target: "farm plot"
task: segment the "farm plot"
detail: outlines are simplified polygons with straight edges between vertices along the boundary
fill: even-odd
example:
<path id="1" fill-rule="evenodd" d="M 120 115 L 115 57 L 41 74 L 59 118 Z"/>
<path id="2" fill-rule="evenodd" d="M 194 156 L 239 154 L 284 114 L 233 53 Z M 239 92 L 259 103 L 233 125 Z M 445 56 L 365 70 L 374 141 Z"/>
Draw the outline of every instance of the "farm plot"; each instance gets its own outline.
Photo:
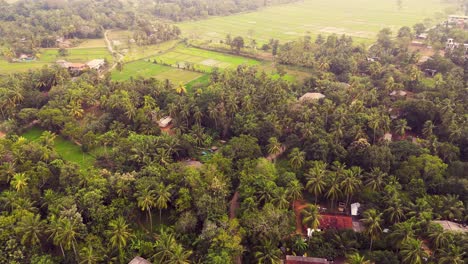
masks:
<path id="1" fill-rule="evenodd" d="M 147 78 L 153 77 L 160 80 L 168 80 L 174 83 L 180 83 L 178 82 L 186 83 L 196 79 L 203 75 L 196 72 L 186 71 L 163 65 L 159 64 L 155 64 L 151 62 L 143 60 L 139 60 L 132 62 L 128 63 L 123 66 L 123 70 L 121 71 L 114 70 L 111 76 L 113 81 L 124 81 L 129 79 L 133 77 L 134 78 L 142 77 Z"/>
<path id="2" fill-rule="evenodd" d="M 183 69 L 189 67 L 189 65 L 195 66 L 196 69 L 209 72 L 214 68 L 226 69 L 235 67 L 242 64 L 251 65 L 258 65 L 262 62 L 256 60 L 238 56 L 199 49 L 198 48 L 188 47 L 180 45 L 175 49 L 160 55 L 151 58 L 151 60 L 155 60 L 159 63 L 168 64 L 174 67 Z"/>
<path id="3" fill-rule="evenodd" d="M 447 8 L 454 8 L 450 5 L 439 0 L 408 0 L 404 1 L 386 0 L 379 0 L 377 5 L 375 0 L 330 0 L 326 1 L 318 0 L 305 0 L 294 3 L 270 7 L 254 12 L 246 13 L 223 17 L 218 17 L 195 21 L 184 22 L 178 24 L 184 36 L 194 39 L 211 40 L 223 40 L 228 33 L 234 36 L 240 35 L 245 38 L 254 39 L 260 44 L 267 42 L 272 38 L 278 39 L 282 41 L 293 40 L 305 35 L 314 36 L 318 34 L 328 35 L 333 33 L 350 35 L 360 42 L 369 43 L 374 40 L 379 30 L 385 27 L 391 28 L 394 33 L 402 26 L 411 26 L 422 21 L 427 18 L 433 18 L 436 12 L 443 11 Z M 438 21 L 446 16 L 440 15 Z"/>

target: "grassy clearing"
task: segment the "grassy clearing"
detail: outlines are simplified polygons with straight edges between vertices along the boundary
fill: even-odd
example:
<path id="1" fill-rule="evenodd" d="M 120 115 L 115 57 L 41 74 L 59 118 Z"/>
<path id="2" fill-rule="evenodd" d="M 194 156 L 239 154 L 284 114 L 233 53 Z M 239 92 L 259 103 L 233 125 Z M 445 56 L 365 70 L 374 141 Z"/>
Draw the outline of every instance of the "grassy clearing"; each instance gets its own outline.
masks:
<path id="1" fill-rule="evenodd" d="M 18 72 L 23 72 L 27 71 L 31 69 L 37 69 L 42 67 L 46 65 L 50 65 L 54 64 L 57 60 L 62 59 L 72 62 L 79 62 L 84 63 L 90 60 L 100 58 L 104 58 L 109 61 L 113 61 L 113 58 L 106 48 L 100 47 L 102 48 L 76 48 L 68 49 L 69 55 L 65 57 L 58 56 L 58 49 L 43 49 L 35 61 L 25 62 L 19 62 L 11 63 L 7 62 L 4 58 L 0 57 L 0 74 L 10 74 Z"/>
<path id="2" fill-rule="evenodd" d="M 57 136 L 54 143 L 55 143 L 54 147 L 56 151 L 63 159 L 67 161 L 74 162 L 80 165 L 80 167 L 84 169 L 92 167 L 95 161 L 95 158 L 89 154 L 82 151 L 81 147 L 67 140 L 60 136 Z M 21 135 L 29 140 L 34 141 L 38 140 L 41 135 L 45 130 L 35 127 L 33 127 Z"/>
<path id="3" fill-rule="evenodd" d="M 153 77 L 160 80 L 165 80 L 167 79 L 176 84 L 180 82 L 185 83 L 189 82 L 198 78 L 203 75 L 201 73 L 186 71 L 179 69 L 150 62 L 143 60 L 136 61 L 125 64 L 123 70 L 120 72 L 116 70 L 113 71 L 111 76 L 112 80 L 119 81 L 124 81 L 130 79 L 131 77 L 135 78 L 140 77 L 148 78 Z"/>
<path id="4" fill-rule="evenodd" d="M 133 37 L 133 33 L 131 31 L 121 30 L 113 30 L 108 33 L 108 37 L 114 49 L 119 52 L 125 55 L 124 58 L 124 62 L 129 62 L 141 59 L 146 58 L 160 54 L 176 46 L 180 40 L 174 40 L 168 41 L 158 44 L 153 45 L 139 46 L 134 43 L 130 41 Z"/>
<path id="5" fill-rule="evenodd" d="M 186 86 L 186 87 L 189 92 L 192 91 L 197 88 L 200 87 L 208 85 L 210 81 L 210 74 L 204 74 L 204 75 L 194 80 L 187 83 Z"/>
<path id="6" fill-rule="evenodd" d="M 265 43 L 271 38 L 276 38 L 283 41 L 296 39 L 305 35 L 330 34 L 334 33 L 351 35 L 361 42 L 369 42 L 375 39 L 377 31 L 385 27 L 391 27 L 394 32 L 404 25 L 412 26 L 414 24 L 422 21 L 426 18 L 433 17 L 435 13 L 451 6 L 439 0 L 410 0 L 402 1 L 402 6 L 400 10 L 396 0 L 379 0 L 377 4 L 376 0 L 305 0 L 297 3 L 270 7 L 256 12 L 246 13 L 224 17 L 218 17 L 197 21 L 182 22 L 178 24 L 184 35 L 194 39 L 219 40 L 225 38 L 226 34 L 239 35 L 256 39 L 260 43 Z"/>
<path id="7" fill-rule="evenodd" d="M 151 58 L 151 60 L 155 59 L 159 62 L 170 64 L 174 67 L 178 65 L 182 68 L 188 63 L 195 65 L 196 68 L 204 71 L 209 72 L 216 67 L 221 69 L 234 68 L 241 64 L 252 65 L 258 65 L 262 62 L 253 59 L 227 54 L 190 47 L 180 45 L 176 48 L 163 54 Z"/>
<path id="8" fill-rule="evenodd" d="M 133 61 L 141 59 L 146 58 L 160 54 L 176 46 L 179 41 L 177 40 L 172 40 L 170 41 L 169 41 L 154 45 L 142 46 L 132 45 L 127 49 L 129 50 L 125 53 L 124 60 L 125 62 Z"/>
<path id="9" fill-rule="evenodd" d="M 104 47 L 105 49 L 106 45 L 105 40 L 102 38 L 100 39 L 87 39 L 80 43 L 76 48 L 97 48 Z"/>
<path id="10" fill-rule="evenodd" d="M 142 60 L 137 61 L 125 64 L 122 71 L 114 70 L 111 75 L 112 80 L 118 81 L 122 81 L 130 79 L 132 77 L 136 78 L 140 76 L 146 78 L 153 77 L 163 72 L 168 71 L 172 69 L 171 67 L 155 64 Z"/>

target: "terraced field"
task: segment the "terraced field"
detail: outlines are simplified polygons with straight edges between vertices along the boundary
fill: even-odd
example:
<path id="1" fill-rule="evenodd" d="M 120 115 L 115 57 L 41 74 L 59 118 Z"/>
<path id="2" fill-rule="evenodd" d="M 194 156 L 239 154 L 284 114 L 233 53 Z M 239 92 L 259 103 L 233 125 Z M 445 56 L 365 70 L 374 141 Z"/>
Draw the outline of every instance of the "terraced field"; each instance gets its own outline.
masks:
<path id="1" fill-rule="evenodd" d="M 384 27 L 389 27 L 394 31 L 403 26 L 411 26 L 428 18 L 434 18 L 435 13 L 443 11 L 447 8 L 452 6 L 440 0 L 405 0 L 401 1 L 391 0 L 378 0 L 378 4 L 373 0 L 326 0 L 305 0 L 295 3 L 269 7 L 256 12 L 246 13 L 222 17 L 217 17 L 196 21 L 190 21 L 177 24 L 182 30 L 183 35 L 193 39 L 220 40 L 225 38 L 227 34 L 244 36 L 244 37 L 256 39 L 258 43 L 264 43 L 273 38 L 279 39 L 283 41 L 296 39 L 301 36 L 308 35 L 314 36 L 318 34 L 346 34 L 352 36 L 359 41 L 368 43 L 375 39 L 377 32 Z M 443 19 L 446 15 L 440 14 L 439 19 Z"/>

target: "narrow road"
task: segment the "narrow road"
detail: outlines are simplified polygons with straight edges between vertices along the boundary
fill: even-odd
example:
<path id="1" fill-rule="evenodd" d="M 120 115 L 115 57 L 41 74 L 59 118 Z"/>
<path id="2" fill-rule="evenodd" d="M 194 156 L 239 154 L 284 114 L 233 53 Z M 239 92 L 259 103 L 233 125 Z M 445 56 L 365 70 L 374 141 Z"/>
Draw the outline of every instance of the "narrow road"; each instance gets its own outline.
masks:
<path id="1" fill-rule="evenodd" d="M 115 60 L 115 61 L 111 67 L 106 71 L 109 72 L 110 72 L 117 66 L 118 62 L 121 62 L 124 56 L 113 49 L 112 44 L 108 37 L 108 33 L 112 30 L 106 30 L 104 34 L 104 38 L 106 43 L 106 46 L 109 52 L 114 56 Z"/>

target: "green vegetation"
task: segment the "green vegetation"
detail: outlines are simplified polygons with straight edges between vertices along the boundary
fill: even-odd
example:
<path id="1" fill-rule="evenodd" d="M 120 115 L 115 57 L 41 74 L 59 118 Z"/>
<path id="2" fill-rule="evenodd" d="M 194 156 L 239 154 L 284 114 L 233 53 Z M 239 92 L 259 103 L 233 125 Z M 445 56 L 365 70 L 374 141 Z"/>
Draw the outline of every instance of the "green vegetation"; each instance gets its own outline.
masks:
<path id="1" fill-rule="evenodd" d="M 272 37 L 281 41 L 294 40 L 301 36 L 310 35 L 314 37 L 318 34 L 328 35 L 333 34 L 345 34 L 353 37 L 356 41 L 368 43 L 375 39 L 377 32 L 385 26 L 395 30 L 405 25 L 412 25 L 432 16 L 438 11 L 442 11 L 446 8 L 452 6 L 439 0 L 415 0 L 407 1 L 381 0 L 378 4 L 373 0 L 331 0 L 327 1 L 315 0 L 305 0 L 298 3 L 287 4 L 279 6 L 268 7 L 259 11 L 223 17 L 218 17 L 195 21 L 179 23 L 183 35 L 193 39 L 216 40 L 224 40 L 227 34 L 244 36 L 255 39 L 259 43 L 267 43 Z M 399 1 L 402 5 L 400 10 L 398 5 Z M 445 19 L 443 15 L 438 19 Z"/>
<path id="2" fill-rule="evenodd" d="M 259 61 L 243 57 L 232 55 L 190 47 L 179 45 L 175 49 L 171 49 L 165 53 L 147 59 L 129 62 L 123 65 L 123 71 L 114 70 L 111 76 L 113 80 L 120 81 L 127 80 L 131 78 L 141 77 L 148 78 L 153 77 L 157 79 L 164 80 L 168 79 L 174 83 L 204 82 L 204 80 L 196 80 L 204 74 L 192 70 L 209 72 L 215 68 L 226 69 L 236 67 L 241 64 L 250 65 L 260 65 Z M 174 45 L 174 43 L 170 43 L 166 45 Z M 155 60 L 158 64 L 154 63 Z M 162 48 L 160 45 L 158 48 Z M 209 78 L 205 77 L 205 80 Z M 146 54 L 151 54 L 151 52 Z"/>
<path id="3" fill-rule="evenodd" d="M 119 81 L 129 80 L 130 78 L 134 78 L 141 77 L 148 78 L 153 77 L 157 79 L 163 80 L 167 79 L 175 83 L 180 83 L 178 82 L 186 83 L 191 81 L 203 75 L 196 72 L 187 71 L 159 64 L 155 64 L 146 60 L 140 60 L 124 64 L 122 71 L 114 70 L 111 75 L 112 80 Z"/>
<path id="4" fill-rule="evenodd" d="M 38 54 L 38 61 L 18 63 L 17 74 L 0 74 L 0 263 L 71 263 L 127 263 L 137 255 L 160 264 L 223 264 L 244 263 L 277 264 L 289 255 L 319 257 L 348 263 L 463 264 L 467 258 L 468 233 L 460 231 L 468 222 L 468 102 L 465 47 L 445 45 L 445 39 L 454 38 L 457 43 L 468 42 L 468 34 L 455 23 L 440 24 L 426 31 L 427 22 L 391 29 L 372 24 L 379 20 L 385 24 L 412 23 L 413 19 L 445 4 L 415 0 L 372 3 L 368 0 L 330 1 L 307 0 L 278 8 L 265 8 L 270 4 L 287 3 L 292 0 L 160 1 L 24 0 L 11 6 L 0 0 L 0 27 L 2 56 L 11 60 L 22 53 Z M 224 42 L 178 38 L 180 29 L 159 18 L 181 20 L 260 9 L 256 14 L 262 23 L 252 30 L 242 21 L 237 21 L 239 32 L 221 37 Z M 47 65 L 60 58 L 81 62 L 100 55 L 112 61 L 102 40 L 118 40 L 109 47 L 117 61 L 111 62 L 111 71 L 82 73 L 72 68 L 46 67 L 25 72 L 27 65 Z M 323 30 L 322 22 L 345 29 L 360 37 L 378 31 L 376 39 L 369 48 L 350 36 L 334 34 L 303 37 L 305 21 L 315 21 L 318 31 Z M 57 51 L 56 35 L 72 40 L 79 48 Z M 417 54 L 413 40 L 420 40 L 423 32 L 427 33 L 425 53 Z M 283 30 L 295 30 L 297 37 L 284 43 Z M 266 39 L 269 24 L 282 41 Z M 356 216 L 351 217 L 351 204 L 361 204 Z M 252 13 L 223 19 L 252 18 Z M 264 14 L 269 14 L 274 21 L 264 22 Z M 309 235 L 306 228 L 322 230 Z M 420 60 L 422 54 L 432 56 L 425 61 Z M 256 37 L 265 33 L 266 43 Z M 227 30 L 234 27 L 212 24 Z M 358 230 L 352 219 L 362 224 Z M 443 227 L 450 220 L 450 228 Z"/>
<path id="5" fill-rule="evenodd" d="M 67 140 L 60 136 L 56 136 L 53 146 L 55 150 L 64 160 L 72 162 L 79 164 L 81 168 L 86 169 L 92 167 L 96 159 L 88 153 L 82 151 L 81 147 Z M 45 130 L 35 127 L 34 127 L 24 132 L 21 136 L 31 141 L 37 141 Z"/>
<path id="6" fill-rule="evenodd" d="M 178 47 L 163 54 L 162 54 L 150 59 L 152 60 L 156 59 L 158 63 L 169 64 L 175 67 L 185 68 L 194 66 L 196 69 L 208 72 L 215 68 L 223 69 L 232 68 L 242 64 L 251 66 L 260 64 L 260 61 L 239 56 L 232 55 L 190 47 L 179 45 Z"/>
<path id="7" fill-rule="evenodd" d="M 93 59 L 103 58 L 109 61 L 113 61 L 112 55 L 109 53 L 107 49 L 103 47 L 83 48 L 74 48 L 68 49 L 68 56 L 64 57 L 63 56 L 59 56 L 58 49 L 44 49 L 38 54 L 36 59 L 32 61 L 18 62 L 9 62 L 0 56 L 0 74 L 9 74 L 28 71 L 28 70 L 41 68 L 46 65 L 53 65 L 58 60 L 63 59 L 72 62 L 77 62 L 84 63 L 89 61 Z M 91 44 L 96 45 L 97 43 Z M 85 46 L 88 44 L 84 44 Z"/>

